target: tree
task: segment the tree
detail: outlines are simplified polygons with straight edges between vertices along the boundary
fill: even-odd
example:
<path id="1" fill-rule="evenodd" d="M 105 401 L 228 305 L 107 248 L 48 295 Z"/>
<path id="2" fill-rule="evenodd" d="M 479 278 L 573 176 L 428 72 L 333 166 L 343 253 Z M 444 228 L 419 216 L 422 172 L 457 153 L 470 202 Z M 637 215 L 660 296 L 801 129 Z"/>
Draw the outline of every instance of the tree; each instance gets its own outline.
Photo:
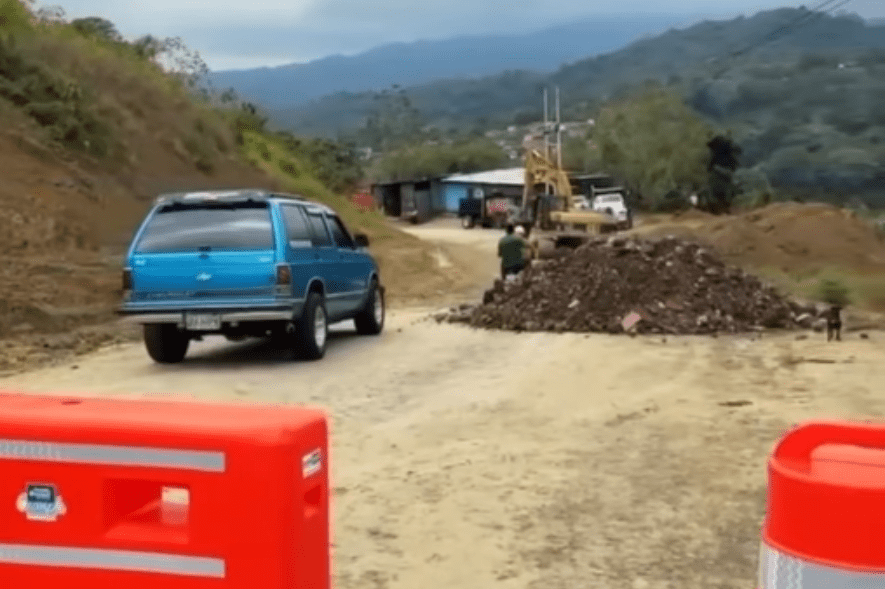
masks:
<path id="1" fill-rule="evenodd" d="M 706 184 L 707 142 L 712 135 L 712 128 L 689 109 L 678 95 L 660 88 L 651 88 L 640 94 L 610 103 L 603 108 L 598 117 L 594 140 L 599 147 L 603 167 L 623 178 L 640 193 L 644 202 L 654 206 L 668 193 Z"/>
<path id="2" fill-rule="evenodd" d="M 167 38 L 160 41 L 146 36 L 146 50 L 152 53 L 154 61 L 166 70 L 181 80 L 189 89 L 211 92 L 212 86 L 209 77 L 210 69 L 197 51 L 191 50 L 180 37 Z"/>
<path id="3" fill-rule="evenodd" d="M 30 28 L 34 18 L 32 10 L 33 0 L 0 0 L 0 32 L 12 32 Z"/>
<path id="4" fill-rule="evenodd" d="M 164 50 L 164 43 L 162 40 L 150 35 L 145 35 L 135 40 L 132 44 L 132 46 L 138 56 L 152 61 Z"/>
<path id="5" fill-rule="evenodd" d="M 72 27 L 83 35 L 89 37 L 93 37 L 110 42 L 119 43 L 123 41 L 122 36 L 112 22 L 106 19 L 99 17 L 87 17 L 83 18 L 75 19 L 70 23 Z"/>
<path id="6" fill-rule="evenodd" d="M 45 7 L 41 7 L 34 12 L 35 16 L 40 23 L 47 24 L 56 24 L 65 22 L 66 14 L 64 10 L 61 6 L 47 6 Z"/>
<path id="7" fill-rule="evenodd" d="M 373 175 L 380 180 L 398 180 L 441 176 L 453 173 L 468 173 L 492 169 L 505 165 L 508 160 L 507 156 L 497 144 L 485 138 L 463 139 L 451 144 L 429 145 L 415 145 L 387 153 L 378 163 Z"/>
<path id="8" fill-rule="evenodd" d="M 375 104 L 354 136 L 354 140 L 362 145 L 384 151 L 401 147 L 405 145 L 413 144 L 423 138 L 425 122 L 424 118 L 404 89 L 400 89 L 398 85 L 393 85 L 391 90 L 384 90 L 373 95 L 372 99 Z"/>

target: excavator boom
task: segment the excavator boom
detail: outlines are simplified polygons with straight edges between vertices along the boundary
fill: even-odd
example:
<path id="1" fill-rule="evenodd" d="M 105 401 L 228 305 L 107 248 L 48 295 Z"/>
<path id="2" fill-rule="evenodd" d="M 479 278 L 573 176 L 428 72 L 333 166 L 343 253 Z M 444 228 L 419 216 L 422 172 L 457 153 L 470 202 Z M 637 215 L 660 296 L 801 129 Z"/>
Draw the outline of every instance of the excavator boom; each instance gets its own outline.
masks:
<path id="1" fill-rule="evenodd" d="M 525 178 L 522 209 L 524 217 L 531 218 L 533 226 L 558 225 L 564 232 L 566 227 L 579 227 L 578 233 L 588 233 L 602 227 L 616 224 L 615 219 L 597 211 L 579 209 L 568 174 L 536 150 L 529 150 L 526 155 L 525 168 Z M 549 211 L 545 219 L 539 219 L 537 202 L 541 195 L 537 190 L 543 185 L 543 194 L 550 194 L 561 203 L 556 210 Z M 575 230 L 568 232 L 573 234 Z"/>

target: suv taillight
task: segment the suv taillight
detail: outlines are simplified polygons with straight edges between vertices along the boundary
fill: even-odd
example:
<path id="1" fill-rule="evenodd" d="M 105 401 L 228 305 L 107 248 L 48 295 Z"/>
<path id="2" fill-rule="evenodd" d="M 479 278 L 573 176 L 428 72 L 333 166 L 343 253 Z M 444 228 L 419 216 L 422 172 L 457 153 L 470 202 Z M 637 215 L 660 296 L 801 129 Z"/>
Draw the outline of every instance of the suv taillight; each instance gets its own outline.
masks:
<path id="1" fill-rule="evenodd" d="M 132 288 L 132 274 L 131 269 L 125 268 L 122 272 L 122 291 L 130 291 Z"/>
<path id="2" fill-rule="evenodd" d="M 276 284 L 279 286 L 286 286 L 291 284 L 291 279 L 292 279 L 290 267 L 286 264 L 279 264 L 276 268 Z"/>

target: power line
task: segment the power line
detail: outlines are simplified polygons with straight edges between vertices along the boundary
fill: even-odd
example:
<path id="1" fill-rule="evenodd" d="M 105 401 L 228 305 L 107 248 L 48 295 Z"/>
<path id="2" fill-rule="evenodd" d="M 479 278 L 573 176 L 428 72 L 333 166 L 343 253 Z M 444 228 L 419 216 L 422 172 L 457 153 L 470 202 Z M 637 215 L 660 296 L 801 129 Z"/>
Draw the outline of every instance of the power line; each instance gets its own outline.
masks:
<path id="1" fill-rule="evenodd" d="M 827 15 L 832 13 L 853 1 L 851 0 L 825 0 L 816 6 L 808 11 L 803 13 L 765 35 L 759 40 L 727 55 L 726 58 L 733 58 L 743 55 L 813 22 L 818 20 Z"/>

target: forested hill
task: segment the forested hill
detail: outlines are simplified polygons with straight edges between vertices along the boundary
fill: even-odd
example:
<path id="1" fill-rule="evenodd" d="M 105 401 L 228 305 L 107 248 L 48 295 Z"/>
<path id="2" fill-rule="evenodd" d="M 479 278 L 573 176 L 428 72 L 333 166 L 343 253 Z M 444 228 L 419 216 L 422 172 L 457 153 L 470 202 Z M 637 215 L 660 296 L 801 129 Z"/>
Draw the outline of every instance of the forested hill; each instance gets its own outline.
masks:
<path id="1" fill-rule="evenodd" d="M 600 102 L 647 80 L 678 84 L 681 90 L 694 94 L 698 88 L 722 80 L 750 75 L 768 76 L 766 92 L 773 96 L 781 92 L 793 102 L 818 101 L 819 96 L 796 97 L 787 84 L 779 88 L 777 80 L 755 70 L 768 64 L 779 63 L 788 68 L 804 57 L 815 56 L 836 60 L 860 55 L 875 60 L 875 50 L 885 50 L 885 25 L 868 23 L 854 15 L 815 15 L 804 9 L 781 9 L 725 21 L 705 21 L 681 30 L 673 29 L 653 38 L 640 40 L 618 51 L 577 61 L 548 74 L 512 70 L 477 79 L 454 78 L 399 89 L 423 124 L 446 129 L 488 128 L 539 118 L 541 109 L 540 88 L 546 85 L 561 85 L 565 116 L 580 117 L 592 112 Z M 272 118 L 278 125 L 303 133 L 323 135 L 350 134 L 385 102 L 382 92 L 340 92 L 297 107 L 272 109 Z M 718 104 L 719 98 L 700 98 L 704 111 L 727 119 L 732 104 Z M 735 58 L 731 54 L 755 45 L 783 27 L 790 32 Z M 875 85 L 876 71 L 870 71 L 869 89 Z M 798 20 L 802 26 L 789 29 Z"/>

